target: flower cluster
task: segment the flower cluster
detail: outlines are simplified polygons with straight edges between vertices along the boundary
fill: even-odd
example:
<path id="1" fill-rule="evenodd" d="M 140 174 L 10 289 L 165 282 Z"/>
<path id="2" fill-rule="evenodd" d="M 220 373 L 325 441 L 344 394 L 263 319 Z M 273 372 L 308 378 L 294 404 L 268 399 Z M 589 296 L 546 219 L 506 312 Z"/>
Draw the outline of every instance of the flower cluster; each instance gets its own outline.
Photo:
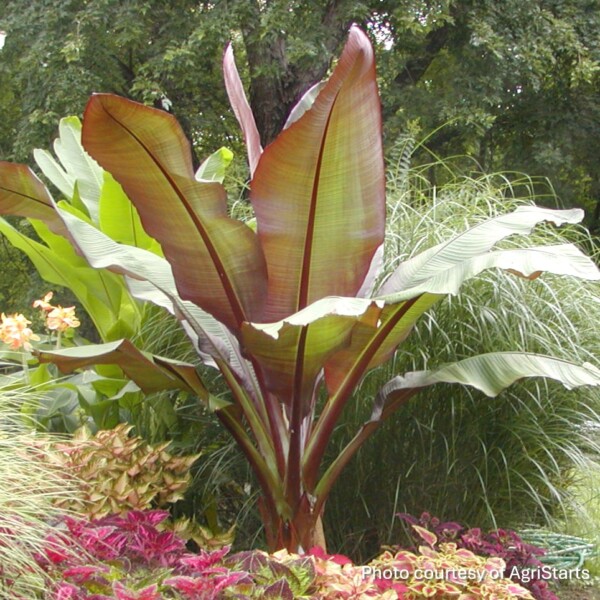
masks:
<path id="1" fill-rule="evenodd" d="M 13 350 L 23 349 L 30 351 L 32 347 L 29 340 L 39 341 L 40 337 L 33 333 L 29 326 L 32 323 L 22 314 L 7 315 L 1 312 L 0 335 L 0 340 L 9 346 Z"/>
<path id="2" fill-rule="evenodd" d="M 77 328 L 81 323 L 75 315 L 75 306 L 64 308 L 61 305 L 55 306 L 49 303 L 53 296 L 53 292 L 49 292 L 43 298 L 34 301 L 33 308 L 39 308 L 45 313 L 46 327 L 52 331 L 63 332 L 69 328 Z"/>
<path id="3" fill-rule="evenodd" d="M 29 326 L 33 323 L 20 313 L 10 314 L 0 313 L 0 341 L 6 344 L 13 350 L 18 350 L 22 348 L 28 351 L 32 350 L 31 341 L 41 341 Z M 33 307 L 41 309 L 45 314 L 45 326 L 51 331 L 56 331 L 60 334 L 70 328 L 76 328 L 81 324 L 76 316 L 74 306 L 65 308 L 51 305 L 50 301 L 53 296 L 53 292 L 48 292 L 43 298 L 34 301 Z"/>

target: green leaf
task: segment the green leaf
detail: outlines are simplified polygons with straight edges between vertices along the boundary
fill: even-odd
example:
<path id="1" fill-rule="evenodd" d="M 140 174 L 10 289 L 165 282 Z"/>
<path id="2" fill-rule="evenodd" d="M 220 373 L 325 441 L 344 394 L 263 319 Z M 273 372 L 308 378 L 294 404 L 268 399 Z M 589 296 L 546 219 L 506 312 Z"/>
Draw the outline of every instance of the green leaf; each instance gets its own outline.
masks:
<path id="1" fill-rule="evenodd" d="M 195 176 L 196 180 L 215 181 L 223 183 L 226 171 L 233 159 L 233 152 L 225 147 L 221 147 L 221 148 L 209 156 L 200 166 L 196 172 Z"/>
<path id="2" fill-rule="evenodd" d="M 38 151 L 34 153 L 34 158 L 44 173 L 61 191 L 70 200 L 75 194 L 76 185 L 80 198 L 93 222 L 98 224 L 98 204 L 103 183 L 103 171 L 99 166 L 85 151 L 81 143 L 81 123 L 77 117 L 67 117 L 60 120 L 59 128 L 59 136 L 54 143 L 54 150 L 63 168 L 46 152 Z"/>
<path id="3" fill-rule="evenodd" d="M 109 173 L 104 172 L 104 178 L 99 200 L 99 228 L 108 236 L 119 243 L 146 249 L 159 255 L 163 255 L 158 242 L 149 236 L 143 228 L 138 212 L 124 192 L 122 188 Z"/>
<path id="4" fill-rule="evenodd" d="M 448 255 L 447 260 L 440 260 L 436 268 L 426 261 L 420 263 L 423 271 L 430 274 L 429 280 L 417 274 L 412 281 L 418 284 L 400 292 L 378 298 L 390 303 L 381 312 L 379 329 L 375 332 L 359 323 L 354 332 L 350 346 L 334 355 L 326 366 L 326 380 L 329 392 L 333 394 L 352 377 L 357 361 L 363 361 L 362 367 L 368 370 L 382 363 L 390 357 L 398 345 L 405 339 L 420 316 L 446 294 L 456 294 L 463 282 L 489 268 L 499 268 L 507 270 L 514 274 L 533 279 L 543 272 L 573 276 L 590 280 L 600 280 L 600 272 L 592 260 L 570 244 L 532 248 L 493 251 L 467 258 L 469 253 L 460 249 L 456 244 L 451 250 L 456 254 Z M 436 258 L 446 253 L 445 247 L 442 253 L 432 255 L 432 262 L 436 262 Z M 459 237 L 463 243 L 468 238 Z"/>
<path id="5" fill-rule="evenodd" d="M 42 172 L 45 176 L 62 194 L 66 198 L 70 198 L 74 195 L 75 177 L 67 172 L 53 156 L 50 152 L 42 149 L 34 149 L 33 154 L 35 161 Z"/>
<path id="6" fill-rule="evenodd" d="M 181 298 L 193 302 L 235 330 L 246 320 L 261 319 L 266 285 L 266 268 L 256 235 L 242 223 L 228 217 L 225 191 L 218 182 L 199 182 L 194 179 L 190 147 L 179 125 L 171 115 L 113 95 L 94 95 L 86 107 L 83 131 L 83 142 L 86 149 L 121 185 L 138 210 L 145 230 L 160 243 L 167 259 L 171 263 Z"/>
<path id="7" fill-rule="evenodd" d="M 544 246 L 533 248 L 498 250 L 465 259 L 461 262 L 455 262 L 443 269 L 436 269 L 430 278 L 400 292 L 379 297 L 390 302 L 406 299 L 425 292 L 436 294 L 457 294 L 463 282 L 490 268 L 500 268 L 523 277 L 534 279 L 543 272 L 564 275 L 569 275 L 588 280 L 600 280 L 600 272 L 592 260 L 571 244 Z"/>
<path id="8" fill-rule="evenodd" d="M 512 212 L 489 219 L 468 229 L 448 241 L 439 244 L 402 263 L 381 287 L 377 295 L 401 299 L 403 295 L 395 296 L 398 291 L 419 289 L 434 292 L 436 288 L 429 285 L 433 278 L 449 271 L 466 260 L 488 252 L 499 241 L 513 234 L 529 234 L 534 226 L 544 221 L 548 221 L 557 225 L 580 222 L 584 212 L 578 209 L 566 210 L 555 210 L 531 206 L 522 206 Z M 453 285 L 449 282 L 442 287 L 446 290 L 439 293 L 456 293 L 461 281 Z M 420 284 L 425 284 L 421 289 Z"/>
<path id="9" fill-rule="evenodd" d="M 104 344 L 75 347 L 55 352 L 47 351 L 35 352 L 41 363 L 53 362 L 61 371 L 69 373 L 82 368 L 99 364 L 115 364 L 146 393 L 172 389 L 178 389 L 196 394 L 212 408 L 216 409 L 227 405 L 227 403 L 215 398 L 208 393 L 193 364 L 150 355 L 139 350 L 128 339 Z"/>
<path id="10" fill-rule="evenodd" d="M 318 95 L 325 85 L 326 81 L 322 81 L 315 84 L 305 92 L 297 104 L 292 109 L 285 123 L 284 129 L 288 127 L 302 117 L 304 113 L 312 107 Z"/>
<path id="11" fill-rule="evenodd" d="M 332 75 L 317 97 L 311 109 L 282 133 L 264 150 L 251 183 L 251 201 L 256 214 L 259 235 L 266 259 L 269 273 L 266 321 L 278 321 L 327 296 L 355 296 L 365 279 L 375 252 L 384 241 L 385 193 L 384 168 L 380 133 L 381 113 L 376 81 L 373 52 L 367 36 L 353 27 L 343 53 Z"/>
<path id="12" fill-rule="evenodd" d="M 469 358 L 433 370 L 412 372 L 402 376 L 397 376 L 382 387 L 380 394 L 387 402 L 397 394 L 411 389 L 424 387 L 442 382 L 449 383 L 458 383 L 475 387 L 490 397 L 494 397 L 507 387 L 519 379 L 527 377 L 546 377 L 560 382 L 568 389 L 587 385 L 596 386 L 600 385 L 600 369 L 589 363 L 579 365 L 563 360 L 546 356 L 519 352 L 497 352 Z"/>
<path id="13" fill-rule="evenodd" d="M 43 279 L 47 282 L 69 288 L 76 296 L 90 315 L 102 336 L 106 334 L 108 330 L 114 323 L 110 294 L 117 294 L 118 299 L 124 284 L 117 275 L 111 273 L 97 271 L 85 265 L 74 265 L 45 246 L 29 238 L 11 226 L 4 220 L 0 218 L 0 233 L 4 234 L 12 245 L 26 253 L 31 260 Z"/>

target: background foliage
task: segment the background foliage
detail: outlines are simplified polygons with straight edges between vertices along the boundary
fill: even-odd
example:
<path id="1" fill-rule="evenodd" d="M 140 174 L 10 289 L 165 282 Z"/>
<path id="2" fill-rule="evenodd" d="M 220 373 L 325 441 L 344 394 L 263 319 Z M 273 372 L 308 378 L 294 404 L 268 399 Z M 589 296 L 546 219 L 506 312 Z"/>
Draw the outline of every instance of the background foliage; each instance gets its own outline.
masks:
<path id="1" fill-rule="evenodd" d="M 317 0 L 220 0 L 212 3 L 187 0 L 165 3 L 154 0 L 35 0 L 25 5 L 17 0 L 9 0 L 0 7 L 0 28 L 8 32 L 0 63 L 3 85 L 0 94 L 0 158 L 27 161 L 33 147 L 48 147 L 60 116 L 80 114 L 91 91 L 114 92 L 173 112 L 195 144 L 199 159 L 223 144 L 238 148 L 239 132 L 226 103 L 219 64 L 225 44 L 233 39 L 240 65 L 245 65 L 251 100 L 263 142 L 270 141 L 281 128 L 292 105 L 307 88 L 324 76 L 353 21 L 370 31 L 377 46 L 386 138 L 390 147 L 407 128 L 429 136 L 428 146 L 441 156 L 470 153 L 485 171 L 517 170 L 535 176 L 550 176 L 564 203 L 588 206 L 592 222 L 598 221 L 598 160 L 593 149 L 598 130 L 600 4 L 598 0 L 534 0 L 530 2 L 482 0 Z"/>
<path id="2" fill-rule="evenodd" d="M 402 526 L 394 514 L 400 511 L 418 515 L 424 510 L 448 520 L 461 519 L 477 527 L 518 527 L 527 524 L 555 524 L 572 511 L 572 487 L 598 458 L 599 392 L 591 389 L 570 391 L 540 379 L 518 382 L 492 400 L 472 390 L 441 384 L 421 391 L 367 443 L 343 477 L 329 502 L 330 534 L 347 553 L 374 551 L 382 544 L 391 544 L 400 537 Z M 370 398 L 393 373 L 458 360 L 475 353 L 518 349 L 582 361 L 593 361 L 600 351 L 596 323 L 600 317 L 596 284 L 585 285 L 572 278 L 543 277 L 531 283 L 500 272 L 488 272 L 430 311 L 405 343 L 392 364 L 373 373 L 363 381 L 358 398 Z M 420 243 L 424 248 L 440 241 L 479 217 L 537 199 L 526 193 L 532 182 L 526 178 L 512 184 L 502 176 L 464 177 L 447 162 L 437 166 L 446 170 L 448 184 L 433 189 L 419 168 L 398 172 L 389 181 L 391 205 L 387 237 L 397 240 L 395 250 L 388 257 L 388 269 Z M 533 236 L 538 244 L 571 241 L 591 251 L 594 245 L 583 228 L 540 228 Z M 364 402 L 357 402 L 347 416 L 348 433 L 368 416 Z M 428 234 L 418 241 L 411 238 L 417 229 Z M 355 501 L 348 503 L 348 489 L 355 489 Z M 339 429 L 339 444 L 349 434 Z M 378 484 L 382 479 L 389 483 L 385 487 Z"/>
<path id="3" fill-rule="evenodd" d="M 597 229 L 600 216 L 600 167 L 595 146 L 599 125 L 600 2 L 596 0 L 534 0 L 530 2 L 481 0 L 317 0 L 237 0 L 159 2 L 155 0 L 36 0 L 26 3 L 9 0 L 0 5 L 0 29 L 7 31 L 6 45 L 0 52 L 0 159 L 30 162 L 33 147 L 49 148 L 61 116 L 80 113 L 92 91 L 114 92 L 173 112 L 193 141 L 198 162 L 221 144 L 240 150 L 240 133 L 225 100 L 220 64 L 224 44 L 232 38 L 253 105 L 257 110 L 263 142 L 273 138 L 285 117 L 274 105 L 286 112 L 300 94 L 324 75 L 353 21 L 363 24 L 376 41 L 388 154 L 396 158 L 407 133 L 428 140 L 412 155 L 412 163 L 424 168 L 409 175 L 393 162 L 392 192 L 410 199 L 408 213 L 395 220 L 399 241 L 408 239 L 422 208 L 445 218 L 442 234 L 463 227 L 463 221 L 494 203 L 509 203 L 515 189 L 544 203 L 555 204 L 552 186 L 563 204 L 586 207 L 590 226 Z M 328 506 L 339 527 L 340 540 L 331 542 L 351 552 L 366 540 L 366 553 L 394 533 L 393 511 L 445 508 L 443 516 L 482 524 L 526 514 L 545 518 L 563 503 L 578 464 L 585 465 L 584 449 L 594 446 L 588 428 L 598 397 L 526 384 L 493 401 L 438 386 L 409 405 L 357 458 Z M 499 339 L 530 345 L 526 349 L 557 354 L 560 347 L 572 359 L 584 347 L 598 354 L 596 328 L 599 306 L 589 289 L 565 280 L 550 288 L 540 283 L 526 289 L 516 280 L 492 274 L 451 304 L 470 325 L 461 328 L 462 346 L 449 347 L 440 331 L 451 331 L 454 324 L 446 303 L 416 332 L 415 348 L 430 339 L 430 354 L 449 361 L 477 350 L 498 350 Z M 37 298 L 36 280 L 19 255 L 1 246 L 3 270 L 0 293 L 3 309 L 16 310 L 23 297 Z M 237 503 L 249 498 L 219 471 L 228 459 L 224 450 L 212 458 L 219 480 Z M 429 164 L 432 155 L 460 155 L 461 170 L 476 177 L 465 182 L 443 163 Z M 534 178 L 522 183 L 515 174 L 498 181 L 475 175 L 480 171 L 528 172 Z M 526 323 L 547 318 L 543 339 L 526 332 Z M 384 499 L 372 481 L 393 480 Z M 566 315 L 555 311 L 555 296 L 568 299 Z M 485 327 L 469 318 L 486 306 Z M 347 490 L 356 490 L 357 502 L 348 511 Z M 407 352 L 398 358 L 406 364 L 422 359 Z M 445 184 L 447 197 L 438 198 L 435 184 Z M 457 216 L 456 206 L 467 207 L 467 217 Z M 237 173 L 244 180 L 244 165 L 237 164 Z M 533 310 L 533 294 L 543 299 Z M 369 394 L 369 380 L 361 393 Z"/>

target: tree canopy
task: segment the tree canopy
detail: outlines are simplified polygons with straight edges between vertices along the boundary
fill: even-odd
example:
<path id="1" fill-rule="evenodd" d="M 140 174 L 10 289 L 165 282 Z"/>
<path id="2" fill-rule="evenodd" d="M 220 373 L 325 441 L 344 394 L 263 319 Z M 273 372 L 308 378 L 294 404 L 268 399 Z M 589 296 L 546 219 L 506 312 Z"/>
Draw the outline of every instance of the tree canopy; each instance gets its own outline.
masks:
<path id="1" fill-rule="evenodd" d="M 292 106 L 310 86 L 324 77 L 354 21 L 362 25 L 376 43 L 387 147 L 391 148 L 401 134 L 427 138 L 426 145 L 438 155 L 465 154 L 472 156 L 482 170 L 518 170 L 535 177 L 548 177 L 565 203 L 585 206 L 591 220 L 598 221 L 599 167 L 593 144 L 599 133 L 599 114 L 600 0 L 506 0 L 501 3 L 491 0 L 223 0 L 209 2 L 178 0 L 166 3 L 155 0 L 34 0 L 26 4 L 9 0 L 0 7 L 0 28 L 8 33 L 0 57 L 0 114 L 0 158 L 29 161 L 32 147 L 48 147 L 55 134 L 59 117 L 80 112 L 92 91 L 113 92 L 173 112 L 194 144 L 198 161 L 222 144 L 238 148 L 240 134 L 227 103 L 220 69 L 224 47 L 231 39 L 264 145 L 271 141 L 282 127 Z"/>

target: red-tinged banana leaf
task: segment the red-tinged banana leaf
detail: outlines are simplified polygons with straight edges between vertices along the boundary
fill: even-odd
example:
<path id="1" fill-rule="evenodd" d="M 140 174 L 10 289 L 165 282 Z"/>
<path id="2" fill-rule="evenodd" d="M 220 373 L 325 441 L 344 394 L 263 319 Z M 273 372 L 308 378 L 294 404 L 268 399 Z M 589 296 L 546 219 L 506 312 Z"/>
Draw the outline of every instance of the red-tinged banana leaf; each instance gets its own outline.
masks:
<path id="1" fill-rule="evenodd" d="M 600 386 L 600 369 L 590 363 L 578 364 L 547 356 L 521 352 L 499 352 L 480 355 L 442 366 L 436 369 L 408 373 L 403 376 L 397 376 L 384 385 L 375 399 L 371 415 L 348 444 L 330 465 L 317 484 L 314 493 L 317 498 L 314 510 L 320 510 L 338 476 L 367 438 L 375 431 L 382 421 L 389 417 L 398 407 L 409 399 L 422 388 L 439 383 L 457 383 L 474 387 L 492 398 L 518 380 L 533 377 L 546 377 L 562 383 L 568 390 L 581 386 Z"/>
<path id="2" fill-rule="evenodd" d="M 309 412 L 317 378 L 328 358 L 348 345 L 358 323 L 375 331 L 382 305 L 367 299 L 329 297 L 316 302 L 303 310 L 280 322 L 265 324 L 244 323 L 241 331 L 243 348 L 257 360 L 262 369 L 268 389 L 274 392 L 289 409 L 293 411 L 293 404 L 299 403 L 302 418 Z"/>
<path id="3" fill-rule="evenodd" d="M 64 225 L 55 212 L 52 198 L 44 185 L 28 166 L 19 164 L 0 161 L 0 214 L 7 215 L 12 215 L 44 221 L 54 232 L 61 235 L 65 234 Z"/>
<path id="4" fill-rule="evenodd" d="M 378 330 L 371 330 L 360 323 L 355 327 L 350 344 L 332 356 L 325 366 L 325 378 L 330 397 L 315 426 L 308 444 L 304 462 L 309 483 L 314 483 L 313 477 L 325 451 L 325 444 L 353 390 L 367 371 L 387 360 L 409 333 L 420 316 L 444 295 L 455 293 L 464 281 L 489 268 L 501 268 L 528 278 L 535 278 L 542 272 L 576 276 L 585 279 L 600 280 L 600 272 L 594 263 L 574 246 L 568 244 L 535 248 L 500 250 L 486 253 L 465 259 L 461 262 L 451 261 L 439 269 L 431 269 L 429 280 L 423 281 L 419 280 L 416 286 L 391 295 L 393 304 L 386 305 L 381 312 Z M 422 267 L 427 271 L 428 264 L 425 260 Z M 379 297 L 379 301 L 389 301 L 387 297 Z M 469 256 L 463 247 L 462 257 Z"/>
<path id="5" fill-rule="evenodd" d="M 375 332 L 359 324 L 356 328 L 350 346 L 333 356 L 326 366 L 325 377 L 330 396 L 336 393 L 342 386 L 351 388 L 353 379 L 387 360 L 408 334 L 419 317 L 444 295 L 457 293 L 463 282 L 490 268 L 500 268 L 520 276 L 532 279 L 544 272 L 562 275 L 569 275 L 589 280 L 600 280 L 600 272 L 592 260 L 570 244 L 492 251 L 460 261 L 453 260 L 441 266 L 440 260 L 435 267 L 426 261 L 422 262 L 423 270 L 429 274 L 429 280 L 419 277 L 416 285 L 391 296 L 381 296 L 380 300 L 389 301 L 390 297 L 398 303 L 386 305 L 381 314 L 379 330 Z M 365 369 L 362 373 L 355 372 L 358 363 Z M 466 256 L 464 251 L 458 256 Z"/>
<path id="6" fill-rule="evenodd" d="M 170 114 L 109 94 L 99 94 L 91 98 L 85 110 L 82 140 L 86 151 L 119 182 L 137 209 L 145 230 L 161 244 L 166 258 L 171 263 L 180 297 L 193 302 L 233 329 L 237 329 L 244 320 L 260 320 L 266 291 L 266 266 L 256 235 L 242 223 L 228 217 L 225 190 L 219 182 L 199 182 L 194 179 L 190 146 L 176 120 Z"/>
<path id="7" fill-rule="evenodd" d="M 213 317 L 192 303 L 179 298 L 170 264 L 164 259 L 151 252 L 140 248 L 119 244 L 94 227 L 60 207 L 58 211 L 67 227 L 74 242 L 89 265 L 100 272 L 105 269 L 126 275 L 131 278 L 130 289 L 134 297 L 152 302 L 169 310 L 187 325 L 187 329 L 193 333 L 192 338 L 201 352 L 231 368 L 243 386 L 253 395 L 256 387 L 254 374 L 250 366 L 242 356 L 237 340 L 225 326 Z M 139 284 L 147 281 L 150 287 Z"/>
<path id="8" fill-rule="evenodd" d="M 444 296 L 433 294 L 415 294 L 414 298 L 401 302 L 385 306 L 380 313 L 379 327 L 375 330 L 362 322 L 356 324 L 353 333 L 351 343 L 346 348 L 339 351 L 326 363 L 325 372 L 325 379 L 329 395 L 334 396 L 342 390 L 349 392 L 353 389 L 368 370 L 384 362 L 391 356 L 401 342 L 408 336 L 415 324 L 421 316 Z"/>
<path id="9" fill-rule="evenodd" d="M 296 508 L 302 499 L 301 471 L 303 448 L 306 437 L 306 417 L 314 410 L 315 392 L 319 376 L 328 357 L 350 343 L 353 328 L 360 319 L 376 327 L 381 305 L 367 299 L 330 297 L 318 301 L 280 322 L 265 324 L 244 323 L 241 330 L 242 346 L 258 363 L 267 388 L 276 394 L 282 404 L 286 406 L 290 435 L 287 461 L 286 496 L 290 506 Z"/>
<path id="10" fill-rule="evenodd" d="M 536 224 L 546 221 L 559 225 L 566 223 L 578 223 L 583 215 L 582 210 L 554 210 L 525 205 L 512 212 L 483 221 L 451 239 L 435 246 L 402 263 L 379 290 L 377 297 L 388 304 L 382 311 L 380 329 L 375 333 L 359 324 L 355 329 L 351 346 L 337 354 L 327 363 L 326 380 L 330 395 L 336 393 L 342 385 L 351 388 L 351 377 L 362 376 L 357 369 L 357 364 L 367 370 L 387 360 L 401 341 L 405 338 L 418 318 L 444 295 L 457 293 L 464 281 L 489 268 L 500 268 L 532 279 L 543 271 L 579 277 L 583 279 L 596 280 L 600 278 L 600 272 L 594 263 L 572 245 L 563 245 L 489 252 L 496 243 L 513 234 L 529 234 Z M 369 362 L 365 365 L 366 356 Z"/>
<path id="11" fill-rule="evenodd" d="M 264 321 L 278 321 L 327 296 L 356 296 L 366 277 L 376 250 L 383 243 L 385 212 L 385 187 L 381 135 L 381 111 L 375 76 L 373 52 L 366 35 L 354 27 L 334 72 L 308 111 L 286 129 L 264 150 L 251 183 L 251 199 L 256 215 L 258 232 L 265 255 L 269 274 L 267 307 Z"/>
<path id="12" fill-rule="evenodd" d="M 229 43 L 225 50 L 223 61 L 223 70 L 225 85 L 229 100 L 242 130 L 247 149 L 251 177 L 254 173 L 262 152 L 260 137 L 252 111 L 247 99 L 235 62 L 233 50 Z"/>
<path id="13" fill-rule="evenodd" d="M 120 340 L 115 342 L 70 348 L 58 351 L 40 351 L 35 353 L 41 363 L 50 362 L 57 365 L 62 372 L 69 373 L 82 368 L 103 364 L 115 364 L 146 393 L 150 393 L 169 389 L 186 391 L 195 394 L 213 409 L 219 409 L 229 404 L 213 397 L 206 389 L 198 374 L 194 365 L 161 357 L 157 357 L 139 350 L 129 340 Z"/>

